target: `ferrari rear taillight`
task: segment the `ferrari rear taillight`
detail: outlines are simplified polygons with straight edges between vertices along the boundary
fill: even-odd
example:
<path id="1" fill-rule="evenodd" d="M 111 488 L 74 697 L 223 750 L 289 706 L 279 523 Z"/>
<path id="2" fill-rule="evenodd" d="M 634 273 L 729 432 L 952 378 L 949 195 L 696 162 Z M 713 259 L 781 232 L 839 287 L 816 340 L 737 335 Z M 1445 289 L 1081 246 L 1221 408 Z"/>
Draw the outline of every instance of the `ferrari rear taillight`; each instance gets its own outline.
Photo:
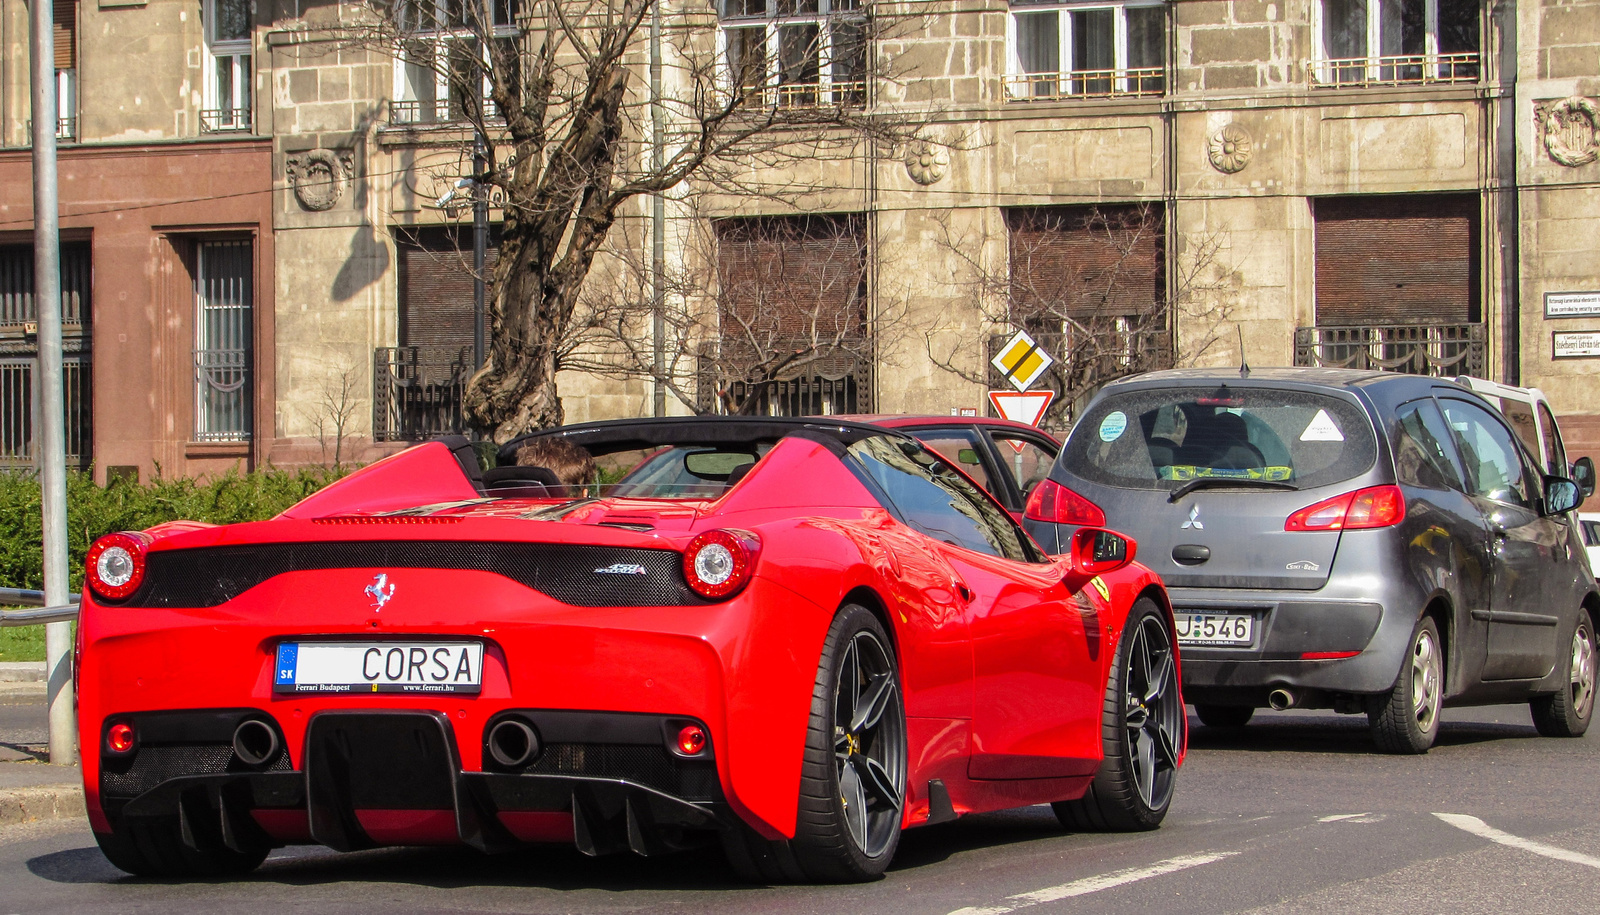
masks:
<path id="1" fill-rule="evenodd" d="M 120 601 L 136 592 L 144 578 L 146 549 L 151 540 L 150 536 L 137 532 L 118 532 L 101 537 L 91 546 L 87 556 L 87 581 L 93 591 L 102 598 Z"/>
<path id="2" fill-rule="evenodd" d="M 1103 510 L 1088 499 L 1050 479 L 1045 479 L 1035 486 L 1026 504 L 1024 517 L 1029 520 L 1097 527 L 1105 527 L 1106 517 Z"/>
<path id="3" fill-rule="evenodd" d="M 1380 485 L 1338 495 L 1298 510 L 1289 516 L 1283 528 L 1287 531 L 1324 531 L 1380 528 L 1395 525 L 1404 520 L 1406 512 L 1403 492 L 1396 485 Z"/>
<path id="4" fill-rule="evenodd" d="M 106 749 L 111 753 L 117 755 L 124 755 L 132 751 L 136 745 L 136 737 L 134 729 L 130 724 L 123 722 L 112 724 L 106 731 Z"/>
<path id="5" fill-rule="evenodd" d="M 687 725 L 680 730 L 677 736 L 677 748 L 684 756 L 694 756 L 700 754 L 706 747 L 706 735 L 703 729 L 698 725 Z"/>
<path id="6" fill-rule="evenodd" d="M 755 534 L 743 531 L 715 530 L 702 533 L 693 539 L 684 553 L 683 570 L 689 586 L 697 593 L 705 597 L 715 599 L 728 597 L 740 590 L 748 580 L 760 550 L 760 540 Z"/>

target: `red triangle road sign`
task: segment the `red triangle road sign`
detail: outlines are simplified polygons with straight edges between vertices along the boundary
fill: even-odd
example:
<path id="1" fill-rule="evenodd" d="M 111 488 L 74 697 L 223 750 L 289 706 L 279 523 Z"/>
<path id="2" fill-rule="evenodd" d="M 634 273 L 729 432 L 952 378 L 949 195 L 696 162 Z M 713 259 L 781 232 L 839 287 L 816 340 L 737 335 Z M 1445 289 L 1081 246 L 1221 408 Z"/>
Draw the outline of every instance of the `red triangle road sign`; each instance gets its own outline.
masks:
<path id="1" fill-rule="evenodd" d="M 991 391 L 988 396 L 998 413 L 1006 419 L 1038 427 L 1055 396 L 1055 392 L 1050 390 L 1024 392 L 1004 391 Z"/>

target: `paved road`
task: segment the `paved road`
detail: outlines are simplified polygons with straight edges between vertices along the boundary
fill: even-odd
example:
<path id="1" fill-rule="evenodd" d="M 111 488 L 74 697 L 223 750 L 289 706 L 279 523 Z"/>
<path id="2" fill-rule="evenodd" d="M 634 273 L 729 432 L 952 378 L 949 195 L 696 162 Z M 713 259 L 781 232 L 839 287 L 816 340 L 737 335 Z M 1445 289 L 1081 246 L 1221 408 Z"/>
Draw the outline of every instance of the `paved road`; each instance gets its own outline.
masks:
<path id="1" fill-rule="evenodd" d="M 82 823 L 65 823 L 0 829 L 0 913 L 115 911 L 262 913 L 288 909 L 328 912 L 827 912 L 1004 913 L 1119 912 L 1384 913 L 1593 912 L 1600 901 L 1600 739 L 1539 739 L 1522 708 L 1451 711 L 1437 748 L 1423 759 L 1372 756 L 1363 720 L 1318 713 L 1264 713 L 1245 731 L 1225 736 L 1196 725 L 1177 800 L 1164 828 L 1152 834 L 1111 836 L 1063 834 L 1046 808 L 1031 808 L 909 832 L 888 878 L 868 886 L 753 888 L 732 884 L 716 854 L 588 859 L 570 850 L 527 853 L 491 859 L 455 849 L 394 849 L 343 855 L 312 849 L 281 850 L 247 880 L 211 884 L 167 884 L 127 879 L 103 861 Z"/>

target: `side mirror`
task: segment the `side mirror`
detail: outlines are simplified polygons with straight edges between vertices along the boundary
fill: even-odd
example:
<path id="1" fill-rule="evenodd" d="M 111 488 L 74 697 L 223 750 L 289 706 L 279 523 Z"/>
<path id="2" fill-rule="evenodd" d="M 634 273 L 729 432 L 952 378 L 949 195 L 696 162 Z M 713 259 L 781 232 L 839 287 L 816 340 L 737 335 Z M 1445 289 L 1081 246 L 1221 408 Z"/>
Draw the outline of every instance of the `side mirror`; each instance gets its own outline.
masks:
<path id="1" fill-rule="evenodd" d="M 1596 486 L 1596 470 L 1593 462 L 1590 457 L 1585 456 L 1578 459 L 1571 467 L 1571 478 L 1578 486 L 1581 498 L 1580 503 L 1594 494 Z"/>
<path id="2" fill-rule="evenodd" d="M 1132 562 L 1136 554 L 1137 546 L 1135 541 L 1115 532 L 1099 528 L 1082 527 L 1073 533 L 1067 555 L 1067 569 L 1062 581 L 1071 591 L 1077 591 L 1095 577 L 1121 568 Z"/>
<path id="3" fill-rule="evenodd" d="M 1561 514 L 1573 510 L 1581 502 L 1578 485 L 1571 480 L 1553 476 L 1545 476 L 1544 514 L 1549 515 Z"/>

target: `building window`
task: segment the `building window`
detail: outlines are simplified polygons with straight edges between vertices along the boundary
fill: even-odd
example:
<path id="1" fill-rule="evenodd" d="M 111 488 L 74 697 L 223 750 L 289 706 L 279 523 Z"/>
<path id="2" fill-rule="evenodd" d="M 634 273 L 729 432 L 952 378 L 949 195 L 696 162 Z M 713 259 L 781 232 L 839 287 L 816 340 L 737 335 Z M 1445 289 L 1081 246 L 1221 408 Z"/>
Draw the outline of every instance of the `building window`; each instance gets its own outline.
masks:
<path id="1" fill-rule="evenodd" d="M 495 42 L 511 42 L 517 34 L 516 21 L 520 13 L 520 0 L 494 0 L 488 6 L 491 22 L 484 30 L 478 5 L 460 0 L 400 0 L 396 10 L 397 39 L 391 120 L 395 124 L 445 123 L 497 116 L 490 94 L 490 68 L 484 56 L 482 40 L 486 31 Z"/>
<path id="2" fill-rule="evenodd" d="M 1321 198 L 1313 201 L 1315 326 L 1296 330 L 1296 364 L 1385 370 L 1434 375 L 1480 374 L 1484 366 L 1484 331 L 1481 298 L 1480 199 L 1475 193 Z"/>
<path id="3" fill-rule="evenodd" d="M 1172 354 L 1168 300 L 1164 209 L 1158 204 L 1115 204 L 1007 210 L 1010 326 L 1028 331 L 1048 352 L 1058 357 L 1045 379 L 1065 403 L 1073 402 L 1089 391 L 1117 377 L 1171 366 Z M 1007 383 L 996 373 L 990 385 L 1000 389 Z M 1009 331 L 990 341 L 992 346 L 1003 345 Z"/>
<path id="4" fill-rule="evenodd" d="M 35 465 L 35 446 L 33 420 L 34 375 L 37 362 L 37 336 L 26 329 L 38 320 L 34 297 L 33 248 L 28 245 L 4 245 L 0 247 L 0 469 Z M 69 466 L 87 470 L 92 460 L 91 388 L 91 331 L 90 327 L 92 278 L 90 242 L 66 241 L 60 244 L 60 275 L 66 453 Z"/>
<path id="5" fill-rule="evenodd" d="M 863 105 L 866 98 L 867 24 L 860 0 L 720 0 L 720 39 L 725 88 L 763 106 L 802 107 L 825 105 Z"/>
<path id="6" fill-rule="evenodd" d="M 203 242 L 196 246 L 195 287 L 196 442 L 249 442 L 252 429 L 253 244 L 247 240 Z"/>
<path id="7" fill-rule="evenodd" d="M 77 117 L 76 36 L 77 0 L 53 0 L 53 35 L 58 111 L 56 134 L 58 139 L 76 139 L 78 135 Z"/>
<path id="8" fill-rule="evenodd" d="M 1079 97 L 1146 96 L 1163 94 L 1165 84 L 1166 8 L 1160 3 L 1088 4 L 1024 4 L 1015 2 L 1008 20 L 1008 96 L 1013 99 L 1050 99 Z"/>
<path id="9" fill-rule="evenodd" d="M 1314 30 L 1317 59 L 1311 63 L 1311 82 L 1321 86 L 1352 86 L 1415 83 L 1451 83 L 1476 81 L 1480 73 L 1480 0 L 1320 0 L 1315 5 Z"/>
<path id="10" fill-rule="evenodd" d="M 203 12 L 205 19 L 205 48 L 204 103 L 201 113 L 201 126 L 203 132 L 248 131 L 252 128 L 251 107 L 252 0 L 206 0 Z"/>
<path id="11" fill-rule="evenodd" d="M 717 221 L 715 293 L 719 335 L 700 350 L 698 389 L 701 409 L 709 412 L 754 415 L 803 415 L 870 412 L 873 350 L 867 307 L 866 221 L 861 215 L 730 218 Z"/>

